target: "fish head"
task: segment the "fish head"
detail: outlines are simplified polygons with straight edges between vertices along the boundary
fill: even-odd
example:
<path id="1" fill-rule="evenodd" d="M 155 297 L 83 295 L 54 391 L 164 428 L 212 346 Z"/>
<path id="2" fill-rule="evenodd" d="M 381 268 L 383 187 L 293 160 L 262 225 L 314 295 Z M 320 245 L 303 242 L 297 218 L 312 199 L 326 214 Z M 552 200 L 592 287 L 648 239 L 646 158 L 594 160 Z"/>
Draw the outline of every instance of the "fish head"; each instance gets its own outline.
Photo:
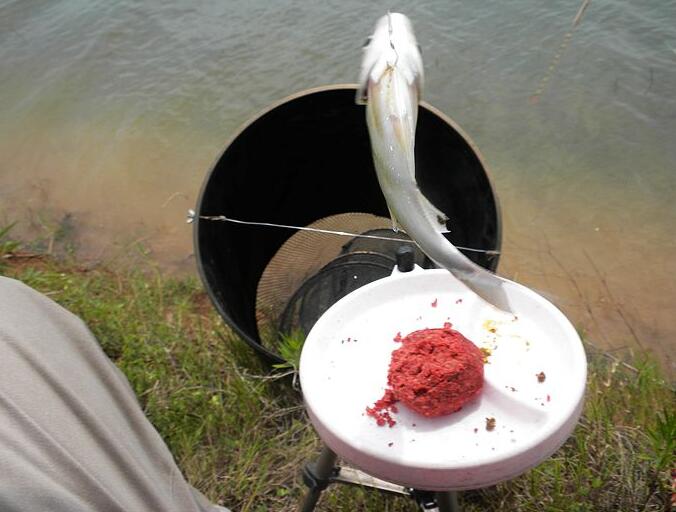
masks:
<path id="1" fill-rule="evenodd" d="M 423 73 L 423 65 L 421 51 L 414 34 L 410 20 L 405 15 L 398 13 L 389 13 L 378 20 L 373 33 L 367 40 L 364 46 L 362 64 L 356 101 L 361 104 L 368 102 L 368 89 L 369 83 L 378 83 L 387 71 L 395 68 L 402 73 L 408 83 L 416 86 L 419 97 L 422 89 Z"/>

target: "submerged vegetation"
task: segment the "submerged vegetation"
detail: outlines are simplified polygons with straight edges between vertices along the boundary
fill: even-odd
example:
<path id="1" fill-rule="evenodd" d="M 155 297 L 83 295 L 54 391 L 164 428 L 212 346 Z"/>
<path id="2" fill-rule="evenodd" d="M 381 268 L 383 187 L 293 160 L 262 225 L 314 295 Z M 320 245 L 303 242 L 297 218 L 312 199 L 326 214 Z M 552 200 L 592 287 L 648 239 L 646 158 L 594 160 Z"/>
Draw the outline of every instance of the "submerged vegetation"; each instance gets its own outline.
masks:
<path id="1" fill-rule="evenodd" d="M 283 345 L 290 360 L 288 367 L 273 371 L 261 363 L 251 349 L 230 332 L 212 308 L 199 282 L 193 277 L 167 277 L 150 262 L 125 270 L 89 265 L 85 267 L 72 259 L 60 260 L 44 254 L 22 253 L 20 243 L 9 239 L 9 229 L 0 229 L 0 273 L 20 280 L 42 292 L 84 319 L 106 352 L 128 377 L 148 417 L 164 438 L 189 481 L 216 502 L 238 511 L 294 511 L 304 490 L 300 475 L 302 464 L 316 457 L 321 445 L 304 412 L 300 395 L 284 375 L 297 367 L 298 337 L 288 337 Z M 488 489 L 460 493 L 464 511 L 654 511 L 671 509 L 671 482 L 676 436 L 676 412 L 672 387 L 663 381 L 658 367 L 648 359 L 632 361 L 633 369 L 590 347 L 587 398 L 584 414 L 572 437 L 549 459 L 517 479 Z M 326 491 L 317 510 L 363 510 L 414 511 L 418 508 L 407 498 L 384 495 L 372 490 L 335 485 Z"/>

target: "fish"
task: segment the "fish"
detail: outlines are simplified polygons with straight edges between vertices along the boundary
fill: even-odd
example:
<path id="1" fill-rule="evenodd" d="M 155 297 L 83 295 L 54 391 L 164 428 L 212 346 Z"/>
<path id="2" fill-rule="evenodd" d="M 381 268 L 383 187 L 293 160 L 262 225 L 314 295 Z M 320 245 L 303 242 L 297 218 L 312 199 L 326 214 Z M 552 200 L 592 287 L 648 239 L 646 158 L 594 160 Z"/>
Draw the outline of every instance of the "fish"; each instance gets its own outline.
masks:
<path id="1" fill-rule="evenodd" d="M 380 187 L 385 197 L 395 231 L 401 228 L 436 265 L 447 270 L 484 300 L 501 310 L 512 312 L 503 287 L 505 280 L 473 262 L 463 254 L 446 238 L 448 217 L 423 195 L 416 181 L 415 170 L 415 136 L 419 104 L 424 80 L 422 53 L 414 34 L 410 20 L 402 13 L 389 13 L 378 20 L 373 33 L 364 44 L 362 62 L 355 102 L 366 105 L 366 117 L 374 165 Z"/>

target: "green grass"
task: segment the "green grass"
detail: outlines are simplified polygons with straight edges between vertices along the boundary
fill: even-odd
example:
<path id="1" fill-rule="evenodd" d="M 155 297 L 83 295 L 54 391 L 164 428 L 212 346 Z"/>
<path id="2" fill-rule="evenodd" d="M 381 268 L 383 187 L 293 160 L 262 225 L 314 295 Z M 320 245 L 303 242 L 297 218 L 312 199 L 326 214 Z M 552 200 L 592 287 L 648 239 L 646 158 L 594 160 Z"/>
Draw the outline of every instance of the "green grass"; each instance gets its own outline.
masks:
<path id="1" fill-rule="evenodd" d="M 21 243 L 10 236 L 12 230 L 16 223 L 12 223 L 5 226 L 0 226 L 0 273 L 6 265 L 6 260 L 17 251 L 21 248 Z"/>
<path id="2" fill-rule="evenodd" d="M 82 267 L 73 261 L 59 261 L 51 257 L 8 257 L 19 247 L 0 231 L 0 273 L 24 281 L 83 318 L 108 354 L 128 377 L 148 416 L 167 443 L 188 480 L 212 499 L 237 511 L 294 511 L 304 490 L 299 474 L 302 464 L 317 455 L 320 444 L 305 415 L 300 396 L 289 379 L 262 366 L 251 349 L 233 335 L 214 312 L 199 282 L 193 278 L 168 278 L 150 263 L 128 270 Z M 490 489 L 461 493 L 464 511 L 631 511 L 670 510 L 670 470 L 674 465 L 674 441 L 676 437 L 676 419 L 673 390 L 663 382 L 656 364 L 634 360 L 635 372 L 591 349 L 587 398 L 583 419 L 568 442 L 554 456 L 521 477 Z M 358 488 L 335 485 L 325 493 L 317 510 L 417 511 L 412 501 Z M 291 336 L 284 344 L 296 358 L 298 342 Z"/>

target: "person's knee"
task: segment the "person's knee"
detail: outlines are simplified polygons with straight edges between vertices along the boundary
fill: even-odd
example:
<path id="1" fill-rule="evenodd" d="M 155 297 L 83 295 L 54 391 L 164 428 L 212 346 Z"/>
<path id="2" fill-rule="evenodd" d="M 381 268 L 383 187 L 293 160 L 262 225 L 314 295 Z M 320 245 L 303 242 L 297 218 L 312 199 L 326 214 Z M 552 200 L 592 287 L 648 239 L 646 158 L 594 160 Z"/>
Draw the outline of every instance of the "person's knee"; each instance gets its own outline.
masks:
<path id="1" fill-rule="evenodd" d="M 0 276 L 0 339 L 11 340 L 16 344 L 24 339 L 27 343 L 31 340 L 38 338 L 43 339 L 45 343 L 57 343 L 59 338 L 88 337 L 90 331 L 81 319 L 58 304 L 45 295 L 17 280 Z"/>

